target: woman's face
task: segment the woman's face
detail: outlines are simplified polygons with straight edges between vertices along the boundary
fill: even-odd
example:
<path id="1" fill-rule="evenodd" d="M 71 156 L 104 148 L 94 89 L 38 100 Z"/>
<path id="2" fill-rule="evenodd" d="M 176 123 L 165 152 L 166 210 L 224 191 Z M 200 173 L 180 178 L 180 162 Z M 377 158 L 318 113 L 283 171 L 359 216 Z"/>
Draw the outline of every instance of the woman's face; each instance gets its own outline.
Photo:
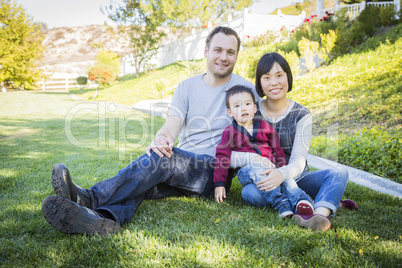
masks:
<path id="1" fill-rule="evenodd" d="M 286 93 L 288 92 L 288 83 L 287 74 L 283 70 L 279 64 L 275 62 L 271 69 L 269 73 L 262 75 L 260 80 L 261 84 L 263 90 L 268 99 L 273 100 L 279 100 L 286 97 Z"/>

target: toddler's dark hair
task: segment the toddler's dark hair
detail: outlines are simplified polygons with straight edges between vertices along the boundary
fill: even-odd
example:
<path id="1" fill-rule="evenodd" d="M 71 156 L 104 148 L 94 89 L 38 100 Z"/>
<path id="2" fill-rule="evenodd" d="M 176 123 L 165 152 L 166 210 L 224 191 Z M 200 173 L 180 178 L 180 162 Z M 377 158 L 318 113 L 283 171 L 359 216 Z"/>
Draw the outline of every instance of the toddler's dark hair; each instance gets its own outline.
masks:
<path id="1" fill-rule="evenodd" d="M 245 93 L 243 92 L 249 93 L 252 97 L 253 102 L 255 105 L 255 97 L 251 89 L 245 86 L 240 85 L 236 85 L 227 90 L 226 95 L 226 105 L 227 109 L 230 109 L 229 100 L 231 96 L 241 93 Z"/>

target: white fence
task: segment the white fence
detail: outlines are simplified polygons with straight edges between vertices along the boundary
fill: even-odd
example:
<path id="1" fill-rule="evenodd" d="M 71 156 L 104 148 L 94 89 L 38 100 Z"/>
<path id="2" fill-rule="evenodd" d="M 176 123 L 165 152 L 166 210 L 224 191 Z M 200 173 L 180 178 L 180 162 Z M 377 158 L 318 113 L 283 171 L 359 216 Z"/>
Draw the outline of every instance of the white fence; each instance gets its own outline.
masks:
<path id="1" fill-rule="evenodd" d="M 288 30 L 292 30 L 302 24 L 305 17 L 305 13 L 298 15 L 286 15 L 280 14 L 276 15 L 256 14 L 250 14 L 246 8 L 243 15 L 226 23 L 220 24 L 222 26 L 226 26 L 230 27 L 236 31 L 242 41 L 257 36 L 268 33 L 266 31 L 279 32 L 283 27 Z M 202 59 L 204 56 L 205 41 L 212 27 L 208 27 L 208 28 L 185 37 L 183 37 L 164 45 L 160 47 L 157 55 L 150 60 L 149 63 L 150 64 L 157 68 L 165 66 L 178 61 L 185 60 Z M 133 56 L 131 55 L 123 58 L 124 74 L 135 73 L 135 69 L 132 65 L 133 60 Z"/>
<path id="2" fill-rule="evenodd" d="M 380 2 L 369 2 L 367 3 L 364 1 L 360 3 L 348 5 L 337 6 L 330 8 L 324 9 L 322 13 L 326 11 L 330 12 L 331 13 L 335 13 L 341 9 L 347 8 L 347 14 L 349 18 L 350 19 L 354 19 L 365 9 L 366 5 L 370 5 L 378 7 L 385 7 L 393 4 L 397 12 L 400 8 L 400 0 L 394 0 L 396 1 Z"/>
<path id="3" fill-rule="evenodd" d="M 43 80 L 37 82 L 37 85 L 40 86 L 43 91 L 46 90 L 64 90 L 68 91 L 69 89 L 82 87 L 76 83 L 76 77 L 66 76 L 54 76 L 47 79 L 41 79 Z M 88 84 L 84 87 L 89 88 L 95 88 L 99 86 L 99 85 L 94 83 L 88 79 Z"/>

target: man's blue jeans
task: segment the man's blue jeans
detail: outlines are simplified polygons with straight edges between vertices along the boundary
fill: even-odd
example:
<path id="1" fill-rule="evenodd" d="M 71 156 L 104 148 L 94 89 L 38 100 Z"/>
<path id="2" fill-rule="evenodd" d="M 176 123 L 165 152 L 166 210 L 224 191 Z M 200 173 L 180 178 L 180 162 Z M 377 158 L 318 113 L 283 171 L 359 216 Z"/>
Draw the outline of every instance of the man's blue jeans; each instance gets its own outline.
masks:
<path id="1" fill-rule="evenodd" d="M 309 172 L 304 172 L 297 178 L 295 180 L 299 188 L 300 188 L 306 193 L 314 199 L 314 210 L 318 207 L 324 207 L 330 209 L 334 215 L 338 208 L 348 181 L 348 172 L 342 167 L 328 169 Z M 242 188 L 242 196 L 246 203 L 261 207 L 267 206 L 268 202 L 264 198 L 260 191 L 255 184 L 249 184 Z"/>
<path id="2" fill-rule="evenodd" d="M 130 221 L 137 208 L 144 199 L 155 199 L 170 196 L 209 196 L 214 190 L 213 175 L 215 158 L 207 155 L 200 155 L 178 149 L 173 147 L 173 153 L 170 159 L 165 156 L 161 158 L 153 152 L 150 157 L 145 154 L 120 171 L 115 177 L 105 180 L 96 184 L 91 188 L 87 190 L 91 198 L 91 208 L 100 212 L 105 211 L 109 212 L 120 225 Z"/>
<path id="3" fill-rule="evenodd" d="M 265 206 L 269 205 L 281 214 L 286 211 L 296 212 L 296 206 L 299 201 L 306 200 L 312 203 L 313 199 L 297 186 L 296 182 L 292 179 L 293 180 L 288 180 L 283 183 L 278 187 L 270 191 L 261 191 L 256 187 L 259 193 L 257 196 L 263 198 L 260 200 L 258 199 L 256 203 L 248 202 L 249 203 L 258 206 Z M 240 169 L 237 175 L 240 183 L 245 187 L 252 183 L 255 187 L 255 184 L 259 181 L 265 178 L 268 175 L 261 175 L 266 169 L 264 166 L 252 163 L 245 166 Z M 257 202 L 263 200 L 261 203 Z M 242 194 L 243 196 L 243 189 Z"/>

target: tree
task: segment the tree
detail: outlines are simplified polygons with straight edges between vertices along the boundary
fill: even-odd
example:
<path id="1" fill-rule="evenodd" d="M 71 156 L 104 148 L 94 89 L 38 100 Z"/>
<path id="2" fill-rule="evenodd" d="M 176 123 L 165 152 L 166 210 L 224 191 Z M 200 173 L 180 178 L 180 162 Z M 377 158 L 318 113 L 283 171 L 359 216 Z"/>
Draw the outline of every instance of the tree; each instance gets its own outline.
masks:
<path id="1" fill-rule="evenodd" d="M 106 49 L 101 49 L 95 57 L 96 61 L 94 65 L 88 70 L 88 75 L 90 80 L 95 82 L 103 86 L 108 85 L 115 80 L 117 76 L 120 72 L 120 67 L 119 56 L 115 52 L 104 50 Z"/>
<path id="2" fill-rule="evenodd" d="M 36 68 L 36 61 L 42 54 L 44 48 L 41 44 L 43 39 L 41 32 L 42 25 L 33 23 L 31 16 L 27 15 L 22 7 L 9 0 L 0 0 L 0 87 L 15 88 L 34 89 L 36 86 L 35 82 L 41 77 L 41 71 Z"/>
<path id="3" fill-rule="evenodd" d="M 207 25 L 210 22 L 214 24 L 226 21 L 229 15 L 235 16 L 237 12 L 241 12 L 246 7 L 250 6 L 253 2 L 252 0 L 183 0 L 179 1 L 173 0 L 149 0 L 147 5 L 144 6 L 145 10 L 154 10 L 157 12 L 157 16 L 165 19 L 167 24 L 167 25 L 175 27 L 177 29 L 186 29 L 191 31 L 192 28 L 200 28 Z"/>
<path id="4" fill-rule="evenodd" d="M 105 67 L 111 71 L 113 75 L 114 79 L 120 74 L 120 67 L 119 56 L 117 53 L 103 49 L 101 49 L 98 53 L 95 58 L 97 66 L 101 65 Z"/>
<path id="5" fill-rule="evenodd" d="M 164 19 L 157 16 L 157 12 L 148 6 L 145 10 L 144 6 L 140 0 L 122 0 L 126 6 L 114 6 L 112 5 L 108 8 L 106 10 L 108 14 L 108 18 L 117 23 L 118 25 L 118 36 L 124 36 L 130 41 L 131 51 L 134 57 L 134 61 L 133 64 L 136 70 L 137 77 L 139 76 L 140 70 L 144 68 L 149 60 L 156 54 L 162 39 L 166 34 L 161 30 L 161 26 Z"/>

